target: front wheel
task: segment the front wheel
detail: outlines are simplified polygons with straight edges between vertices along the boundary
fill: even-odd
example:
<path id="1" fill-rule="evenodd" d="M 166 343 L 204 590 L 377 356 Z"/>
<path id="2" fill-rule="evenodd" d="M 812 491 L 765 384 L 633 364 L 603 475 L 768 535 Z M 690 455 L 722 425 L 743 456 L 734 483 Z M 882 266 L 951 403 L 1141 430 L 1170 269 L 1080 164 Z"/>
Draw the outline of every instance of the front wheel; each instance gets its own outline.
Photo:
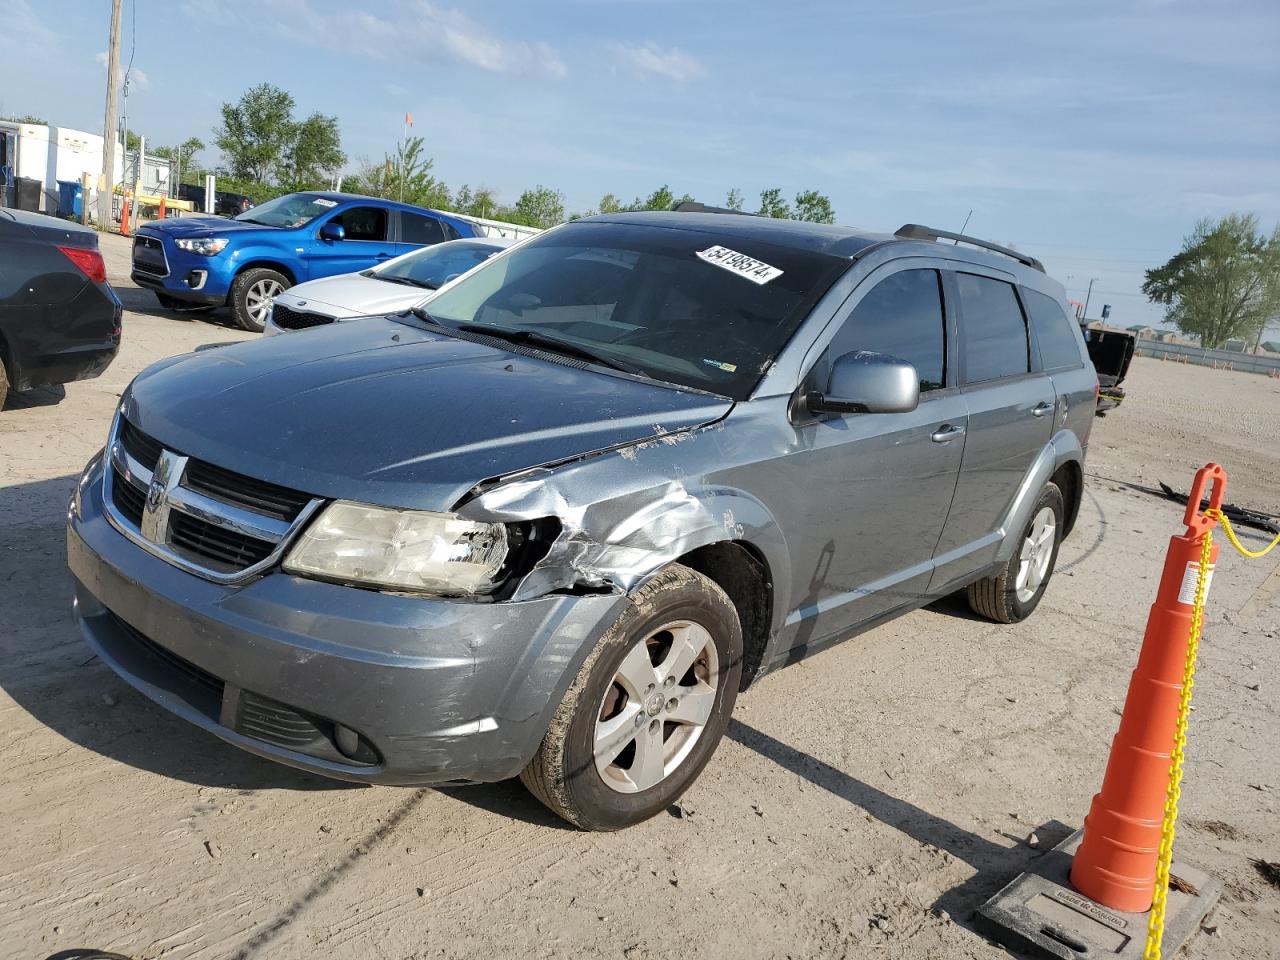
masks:
<path id="1" fill-rule="evenodd" d="M 1000 623 L 1015 623 L 1026 619 L 1038 605 L 1053 573 L 1064 527 L 1064 502 L 1060 489 L 1054 483 L 1047 483 L 1041 492 L 1013 556 L 1001 572 L 970 585 L 967 593 L 968 601 L 974 612 Z"/>
<path id="2" fill-rule="evenodd" d="M 742 633 L 736 610 L 724 592 L 711 580 L 682 565 L 671 565 L 643 586 L 586 660 L 556 712 L 535 757 L 521 774 L 522 781 L 543 804 L 568 821 L 586 830 L 617 830 L 648 819 L 669 806 L 692 784 L 710 758 L 723 735 L 735 702 L 742 669 Z"/>
<path id="3" fill-rule="evenodd" d="M 290 286 L 289 279 L 277 271 L 267 268 L 253 268 L 243 272 L 236 277 L 231 288 L 229 302 L 233 318 L 240 327 L 251 332 L 261 332 L 270 316 L 274 298 Z"/>

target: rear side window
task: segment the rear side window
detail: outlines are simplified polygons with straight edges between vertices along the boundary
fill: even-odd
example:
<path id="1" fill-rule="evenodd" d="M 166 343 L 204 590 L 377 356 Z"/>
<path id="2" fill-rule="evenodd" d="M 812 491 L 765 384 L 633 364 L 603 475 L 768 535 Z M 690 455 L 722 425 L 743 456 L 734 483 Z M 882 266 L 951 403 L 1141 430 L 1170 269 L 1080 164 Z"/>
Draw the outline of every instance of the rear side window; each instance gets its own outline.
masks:
<path id="1" fill-rule="evenodd" d="M 854 351 L 870 351 L 889 355 L 913 363 L 919 376 L 921 391 L 940 388 L 945 384 L 945 325 L 939 276 L 935 270 L 903 270 L 882 280 L 862 299 L 834 338 L 828 354 L 832 359 Z"/>
<path id="2" fill-rule="evenodd" d="M 966 383 L 976 383 L 1029 373 L 1029 348 L 1026 324 L 1013 286 L 1006 282 L 967 273 L 957 273 L 956 277 L 962 318 L 962 348 Z"/>
<path id="3" fill-rule="evenodd" d="M 441 222 L 433 218 L 409 213 L 401 212 L 401 239 L 404 243 L 423 245 L 431 245 L 451 239 Z"/>
<path id="4" fill-rule="evenodd" d="M 1024 287 L 1022 291 L 1036 339 L 1042 365 L 1046 371 L 1081 365 L 1080 345 L 1082 341 L 1079 325 L 1069 319 L 1057 301 L 1041 293 Z"/>
<path id="5" fill-rule="evenodd" d="M 346 240 L 375 241 L 385 241 L 387 234 L 387 211 L 381 208 L 371 207 L 354 207 L 342 212 L 332 221 L 343 226 Z"/>

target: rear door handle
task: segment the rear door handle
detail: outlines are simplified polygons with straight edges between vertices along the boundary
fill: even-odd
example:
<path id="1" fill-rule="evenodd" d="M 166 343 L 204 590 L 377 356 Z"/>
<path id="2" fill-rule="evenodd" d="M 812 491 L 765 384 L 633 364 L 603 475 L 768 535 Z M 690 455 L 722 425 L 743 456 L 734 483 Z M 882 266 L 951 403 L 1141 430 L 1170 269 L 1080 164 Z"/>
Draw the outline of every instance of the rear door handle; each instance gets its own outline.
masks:
<path id="1" fill-rule="evenodd" d="M 1043 401 L 1032 408 L 1032 415 L 1038 418 L 1042 417 L 1051 412 L 1054 408 L 1054 404 Z"/>
<path id="2" fill-rule="evenodd" d="M 932 441 L 936 443 L 947 443 L 965 434 L 965 427 L 952 424 L 946 424 L 941 427 L 931 435 Z"/>

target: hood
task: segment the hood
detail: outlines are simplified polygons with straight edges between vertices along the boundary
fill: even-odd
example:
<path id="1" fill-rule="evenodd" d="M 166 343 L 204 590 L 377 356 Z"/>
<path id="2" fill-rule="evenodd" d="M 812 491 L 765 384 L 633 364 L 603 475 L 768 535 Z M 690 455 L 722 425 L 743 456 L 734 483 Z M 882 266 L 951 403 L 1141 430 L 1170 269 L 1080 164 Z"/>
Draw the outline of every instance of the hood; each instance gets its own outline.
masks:
<path id="1" fill-rule="evenodd" d="M 317 312 L 343 319 L 357 316 L 380 315 L 402 311 L 422 302 L 435 291 L 385 281 L 352 273 L 305 282 L 291 288 L 274 299 L 292 309 Z"/>
<path id="2" fill-rule="evenodd" d="M 165 235 L 175 238 L 213 237 L 252 232 L 279 234 L 282 229 L 212 216 L 196 216 L 169 218 L 149 223 L 139 228 L 138 232 Z"/>
<path id="3" fill-rule="evenodd" d="M 206 350 L 151 367 L 136 378 L 125 398 L 125 415 L 139 428 L 172 449 L 234 471 L 321 496 L 424 509 L 448 510 L 482 480 L 709 423 L 729 413 L 731 401 L 529 357 L 429 332 L 381 317 Z"/>

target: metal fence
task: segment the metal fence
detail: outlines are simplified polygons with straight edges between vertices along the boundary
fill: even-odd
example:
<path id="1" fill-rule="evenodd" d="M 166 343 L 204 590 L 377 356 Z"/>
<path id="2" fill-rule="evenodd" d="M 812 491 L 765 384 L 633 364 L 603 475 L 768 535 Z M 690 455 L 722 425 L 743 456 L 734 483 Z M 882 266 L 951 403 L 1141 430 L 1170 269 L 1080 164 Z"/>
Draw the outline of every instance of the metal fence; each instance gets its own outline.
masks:
<path id="1" fill-rule="evenodd" d="M 1207 349 L 1191 345 L 1161 342 L 1151 339 L 1142 338 L 1137 341 L 1136 355 L 1153 358 L 1273 376 L 1280 376 L 1280 356 L 1274 355 L 1245 353 L 1215 349 Z"/>

